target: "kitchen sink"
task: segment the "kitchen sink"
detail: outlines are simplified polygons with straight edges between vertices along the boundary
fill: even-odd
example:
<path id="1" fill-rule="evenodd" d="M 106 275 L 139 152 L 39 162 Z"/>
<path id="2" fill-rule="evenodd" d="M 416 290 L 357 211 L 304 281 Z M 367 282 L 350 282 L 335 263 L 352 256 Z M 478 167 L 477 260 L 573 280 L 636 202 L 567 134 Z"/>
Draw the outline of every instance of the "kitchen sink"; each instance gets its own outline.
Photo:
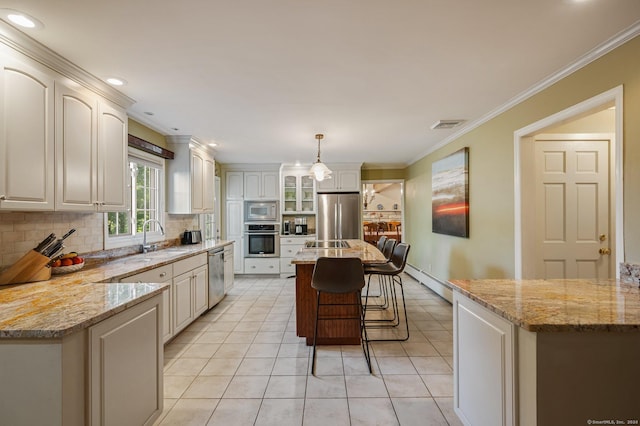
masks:
<path id="1" fill-rule="evenodd" d="M 133 258 L 129 259 L 128 259 L 123 262 L 127 264 L 132 263 L 146 263 L 152 261 L 152 258 Z"/>
<path id="2" fill-rule="evenodd" d="M 164 251 L 174 253 L 186 253 L 190 251 L 190 249 L 184 248 L 166 248 L 168 249 L 164 249 Z"/>
<path id="3" fill-rule="evenodd" d="M 308 241 L 304 244 L 306 248 L 348 248 L 350 247 L 347 241 L 337 240 L 327 240 L 323 241 Z"/>

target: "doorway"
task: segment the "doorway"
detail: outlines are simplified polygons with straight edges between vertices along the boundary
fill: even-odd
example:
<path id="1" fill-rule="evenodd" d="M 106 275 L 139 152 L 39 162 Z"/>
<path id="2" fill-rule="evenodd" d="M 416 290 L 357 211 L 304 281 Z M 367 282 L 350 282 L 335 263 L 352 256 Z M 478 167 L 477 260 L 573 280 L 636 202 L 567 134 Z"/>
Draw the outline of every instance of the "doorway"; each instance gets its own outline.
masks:
<path id="1" fill-rule="evenodd" d="M 363 239 L 372 244 L 376 244 L 379 238 L 383 235 L 395 239 L 399 242 L 403 241 L 404 207 L 404 180 L 370 180 L 362 182 L 362 211 Z"/>
<path id="2" fill-rule="evenodd" d="M 618 87 L 515 132 L 515 279 L 558 278 L 595 278 L 599 275 L 609 278 L 620 276 L 616 266 L 624 258 L 622 220 L 622 88 Z M 588 174 L 593 175 L 594 168 L 605 175 L 597 184 L 591 176 L 586 180 L 580 181 Z M 609 125 L 595 126 L 596 118 L 609 116 Z M 609 191 L 608 196 L 598 198 L 598 186 Z M 610 134 L 601 130 L 607 128 Z M 576 161 L 580 162 L 576 171 Z M 578 180 L 573 179 L 577 172 Z"/>

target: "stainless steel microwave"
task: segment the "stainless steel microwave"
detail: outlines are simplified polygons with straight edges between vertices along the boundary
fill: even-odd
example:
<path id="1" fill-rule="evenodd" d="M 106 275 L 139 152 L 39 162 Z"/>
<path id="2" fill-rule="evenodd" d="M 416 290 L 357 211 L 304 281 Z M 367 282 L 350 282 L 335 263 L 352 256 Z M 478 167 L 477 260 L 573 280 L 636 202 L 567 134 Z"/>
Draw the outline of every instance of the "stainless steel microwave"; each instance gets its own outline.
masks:
<path id="1" fill-rule="evenodd" d="M 279 222 L 278 211 L 278 201 L 274 200 L 275 201 L 245 201 L 245 222 Z"/>

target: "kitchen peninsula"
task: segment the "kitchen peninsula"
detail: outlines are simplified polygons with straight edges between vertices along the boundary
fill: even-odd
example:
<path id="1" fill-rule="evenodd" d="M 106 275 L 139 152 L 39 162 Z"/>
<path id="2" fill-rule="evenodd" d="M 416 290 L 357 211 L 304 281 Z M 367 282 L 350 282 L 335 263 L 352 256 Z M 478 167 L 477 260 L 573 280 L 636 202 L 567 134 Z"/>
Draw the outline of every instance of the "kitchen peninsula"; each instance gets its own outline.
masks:
<path id="1" fill-rule="evenodd" d="M 637 424 L 640 419 L 637 391 L 640 375 L 640 291 L 638 284 L 611 280 L 452 280 L 449 284 L 454 291 L 454 407 L 457 414 L 466 424 L 483 425 L 508 425 L 593 424 L 598 421 L 614 421 L 606 424 Z"/>
<path id="2" fill-rule="evenodd" d="M 346 243 L 348 247 L 310 247 L 299 250 L 292 261 L 296 268 L 296 329 L 298 337 L 306 337 L 306 345 L 313 345 L 314 323 L 316 307 L 316 292 L 311 286 L 311 280 L 315 263 L 319 257 L 359 257 L 365 264 L 380 263 L 385 263 L 385 256 L 374 246 L 361 240 L 340 240 Z M 322 321 L 318 326 L 318 344 L 326 345 L 339 344 L 360 344 L 360 326 L 358 320 L 341 320 L 339 321 Z M 328 303 L 355 303 L 355 294 L 346 295 L 326 294 Z M 354 306 L 347 307 L 333 307 L 335 316 L 354 316 Z M 333 245 L 334 241 L 318 241 L 319 245 Z M 323 304 L 325 299 L 323 294 Z"/>

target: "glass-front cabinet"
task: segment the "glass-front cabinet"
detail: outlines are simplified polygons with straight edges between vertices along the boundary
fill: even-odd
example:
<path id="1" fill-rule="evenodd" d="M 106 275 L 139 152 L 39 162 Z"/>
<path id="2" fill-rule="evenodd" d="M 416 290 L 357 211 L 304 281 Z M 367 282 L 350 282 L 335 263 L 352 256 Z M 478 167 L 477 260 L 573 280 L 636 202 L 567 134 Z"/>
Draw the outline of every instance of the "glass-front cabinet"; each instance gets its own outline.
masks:
<path id="1" fill-rule="evenodd" d="M 315 182 L 308 174 L 309 166 L 289 166 L 283 165 L 281 168 L 281 182 L 282 186 L 281 203 L 282 215 L 304 213 L 311 214 L 315 213 Z"/>

